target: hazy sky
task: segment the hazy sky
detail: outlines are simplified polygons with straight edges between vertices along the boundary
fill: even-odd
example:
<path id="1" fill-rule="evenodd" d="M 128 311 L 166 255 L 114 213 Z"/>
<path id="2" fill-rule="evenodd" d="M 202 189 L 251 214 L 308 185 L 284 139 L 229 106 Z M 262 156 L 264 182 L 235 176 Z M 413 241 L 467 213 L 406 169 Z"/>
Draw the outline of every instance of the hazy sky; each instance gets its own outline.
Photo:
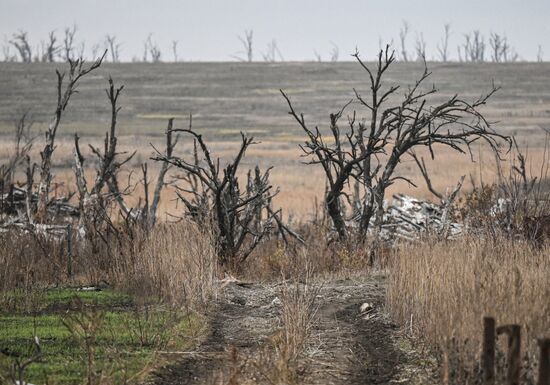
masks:
<path id="1" fill-rule="evenodd" d="M 0 37 L 5 43 L 18 28 L 28 31 L 32 44 L 38 46 L 50 30 L 54 29 L 61 33 L 65 27 L 76 23 L 78 27 L 78 40 L 85 40 L 88 54 L 93 45 L 102 43 L 106 34 L 116 35 L 122 44 L 121 56 L 125 60 L 142 56 L 143 42 L 149 33 L 153 33 L 153 39 L 157 41 L 167 59 L 172 57 L 170 48 L 172 40 L 179 40 L 179 57 L 184 60 L 228 60 L 241 49 L 237 36 L 247 29 L 254 30 L 255 59 L 260 59 L 269 41 L 275 38 L 286 60 L 311 60 L 315 50 L 327 59 L 333 43 L 340 48 L 340 59 L 347 60 L 356 45 L 363 54 L 371 57 L 378 50 L 379 40 L 397 42 L 401 22 L 406 19 L 412 28 L 407 43 L 413 49 L 417 33 L 422 33 L 427 43 L 427 57 L 435 56 L 435 47 L 442 34 L 444 23 L 452 23 L 451 52 L 453 59 L 457 56 L 456 46 L 463 38 L 463 33 L 478 29 L 487 35 L 491 32 L 504 33 L 522 58 L 535 59 L 540 43 L 546 59 L 550 59 L 550 0 L 340 0 L 336 1 L 318 0 L 173 0 L 0 0 Z"/>

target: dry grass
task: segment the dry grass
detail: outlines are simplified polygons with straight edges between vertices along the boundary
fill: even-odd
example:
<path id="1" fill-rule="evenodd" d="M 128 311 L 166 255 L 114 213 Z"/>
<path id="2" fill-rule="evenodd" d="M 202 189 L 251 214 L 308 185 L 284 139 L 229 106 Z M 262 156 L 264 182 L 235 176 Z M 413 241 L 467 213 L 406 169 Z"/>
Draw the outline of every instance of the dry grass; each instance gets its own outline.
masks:
<path id="1" fill-rule="evenodd" d="M 297 385 L 302 383 L 300 377 L 305 366 L 304 359 L 304 352 L 316 316 L 317 306 L 315 301 L 320 287 L 309 282 L 309 272 L 305 279 L 305 283 L 283 281 L 279 297 L 281 302 L 281 311 L 279 317 L 279 326 L 277 331 L 271 335 L 261 347 L 251 355 L 243 354 L 234 348 L 229 352 L 226 369 L 219 374 L 213 383 L 223 385 L 252 384 Z"/>
<path id="2" fill-rule="evenodd" d="M 274 198 L 274 205 L 283 208 L 284 217 L 300 221 L 310 220 L 315 209 L 315 200 L 321 202 L 326 184 L 323 171 L 319 166 L 302 164 L 308 160 L 301 157 L 302 153 L 298 145 L 303 138 L 298 131 L 288 142 L 279 142 L 275 140 L 265 140 L 249 149 L 243 162 L 243 176 L 248 168 L 253 168 L 257 163 L 263 170 L 273 166 L 270 180 L 273 185 L 280 187 L 280 193 Z M 456 153 L 444 148 L 437 149 L 435 161 L 431 161 L 429 151 L 419 151 L 418 155 L 426 159 L 432 182 L 436 190 L 444 192 L 447 188 L 454 187 L 462 175 L 472 176 L 475 184 L 496 182 L 497 169 L 494 162 L 494 157 L 488 149 L 482 146 L 475 150 L 473 155 L 475 162 L 468 155 Z M 141 177 L 140 165 L 145 162 L 149 163 L 149 178 L 154 181 L 160 164 L 149 159 L 153 152 L 149 142 L 153 143 L 157 148 L 162 148 L 162 137 L 152 137 L 142 141 L 133 136 L 120 136 L 119 141 L 121 151 L 131 152 L 137 150 L 136 154 L 120 177 L 121 186 L 136 185 Z M 60 196 L 76 189 L 73 167 L 74 162 L 73 153 L 74 144 L 72 138 L 60 137 L 54 155 L 54 193 Z M 398 167 L 396 172 L 416 182 L 417 188 L 400 180 L 388 189 L 388 197 L 395 193 L 404 193 L 423 199 L 434 199 L 433 195 L 429 192 L 413 159 L 407 156 Z M 517 139 L 522 150 L 529 145 L 529 167 L 536 173 L 544 156 L 544 136 L 541 129 L 539 134 L 523 135 Z M 183 211 L 183 207 L 176 199 L 173 189 L 167 188 L 163 192 L 158 214 L 161 220 L 167 220 L 167 213 L 178 215 Z M 234 154 L 240 143 L 236 141 L 231 141 L 211 135 L 211 152 L 223 160 Z M 192 141 L 183 136 L 175 150 L 176 155 L 188 158 L 192 156 Z M 87 167 L 87 176 L 91 181 L 95 176 L 95 157 L 86 146 L 82 145 Z M 0 164 L 4 163 L 13 149 L 13 142 L 4 138 L 0 142 Z M 142 188 L 138 184 L 137 188 L 132 188 L 127 199 L 130 205 L 137 203 L 142 193 Z M 38 160 L 42 145 L 40 136 L 35 142 L 31 155 L 32 159 Z M 90 143 L 96 146 L 101 146 L 101 137 L 96 136 L 91 138 L 82 138 L 83 143 Z M 504 155 L 504 172 L 509 165 L 514 154 Z M 177 170 L 172 170 L 167 178 L 167 182 L 177 174 Z M 17 179 L 24 182 L 23 167 Z M 471 186 L 467 182 L 464 191 Z M 73 203 L 77 202 L 74 196 Z"/>
<path id="3" fill-rule="evenodd" d="M 259 355 L 257 359 L 253 364 L 258 371 L 272 384 L 288 385 L 299 383 L 300 372 L 303 365 L 302 361 L 305 347 L 309 337 L 315 318 L 317 308 L 315 300 L 320 286 L 312 285 L 307 277 L 303 284 L 298 282 L 289 283 L 284 281 L 280 295 L 281 304 L 280 323 L 280 329 L 270 338 L 270 342 Z"/>
<path id="4" fill-rule="evenodd" d="M 537 249 L 524 242 L 511 240 L 501 237 L 497 239 L 467 238 L 454 242 L 436 242 L 426 241 L 413 244 L 404 244 L 396 249 L 391 266 L 388 293 L 388 309 L 393 317 L 436 350 L 453 356 L 462 367 L 473 368 L 477 362 L 482 334 L 482 316 L 494 316 L 499 325 L 514 323 L 522 325 L 524 350 L 528 355 L 524 375 L 532 377 L 537 338 L 549 335 L 550 303 L 548 299 L 550 295 L 550 250 L 547 243 L 546 248 Z"/>
<path id="5" fill-rule="evenodd" d="M 117 259 L 112 262 L 112 267 L 110 273 L 112 282 L 116 282 L 117 286 L 140 296 L 158 298 L 168 304 L 201 313 L 216 293 L 215 279 L 217 278 L 217 255 L 214 243 L 209 233 L 199 229 L 197 225 L 186 221 L 173 224 L 162 224 L 153 229 L 150 233 L 141 233 L 136 236 L 141 239 L 131 241 L 132 245 L 123 245 L 130 249 L 117 254 Z"/>
<path id="6" fill-rule="evenodd" d="M 161 224 L 149 233 L 135 228 L 131 234 L 123 234 L 118 239 L 111 237 L 108 244 L 100 244 L 100 248 L 92 251 L 92 246 L 84 240 L 75 239 L 73 246 L 73 255 L 69 258 L 64 241 L 58 241 L 28 234 L 21 234 L 16 231 L 0 234 L 0 294 L 15 289 L 30 293 L 39 288 L 55 286 L 88 285 L 107 284 L 113 288 L 130 292 L 138 298 L 142 298 L 146 300 L 157 299 L 172 306 L 202 313 L 204 307 L 216 293 L 215 282 L 217 271 L 217 255 L 210 233 L 201 230 L 194 224 L 183 221 L 176 224 Z M 69 275 L 68 264 L 71 264 L 72 275 Z"/>

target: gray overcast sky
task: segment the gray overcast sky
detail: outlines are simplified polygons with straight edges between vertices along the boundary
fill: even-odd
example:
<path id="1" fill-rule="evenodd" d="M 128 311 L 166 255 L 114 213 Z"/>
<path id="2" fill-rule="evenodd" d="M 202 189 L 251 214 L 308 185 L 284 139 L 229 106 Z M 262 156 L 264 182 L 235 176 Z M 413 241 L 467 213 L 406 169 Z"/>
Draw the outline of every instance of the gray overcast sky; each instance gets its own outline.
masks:
<path id="1" fill-rule="evenodd" d="M 337 1 L 317 0 L 151 0 L 0 0 L 0 37 L 5 41 L 18 29 L 27 30 L 34 46 L 53 28 L 62 33 L 63 27 L 78 24 L 78 40 L 85 40 L 88 54 L 92 45 L 102 42 L 106 34 L 115 34 L 122 44 L 122 59 L 129 60 L 134 56 L 141 57 L 143 42 L 151 32 L 167 58 L 171 58 L 170 47 L 172 40 L 179 40 L 179 57 L 184 60 L 234 60 L 230 57 L 241 49 L 237 36 L 245 29 L 253 29 L 256 59 L 260 59 L 260 52 L 265 50 L 269 41 L 275 38 L 286 60 L 311 60 L 315 49 L 327 59 L 333 42 L 340 47 L 340 59 L 347 60 L 356 45 L 365 56 L 371 57 L 377 52 L 379 39 L 397 42 L 399 29 L 403 20 L 407 20 L 411 26 L 408 42 L 412 50 L 417 33 L 422 33 L 427 43 L 427 57 L 433 57 L 445 23 L 452 24 L 451 55 L 456 58 L 456 46 L 462 39 L 462 33 L 478 29 L 487 35 L 491 32 L 505 33 L 512 45 L 522 58 L 535 59 L 539 43 L 545 53 L 545 59 L 550 58 L 550 0 L 341 0 Z"/>

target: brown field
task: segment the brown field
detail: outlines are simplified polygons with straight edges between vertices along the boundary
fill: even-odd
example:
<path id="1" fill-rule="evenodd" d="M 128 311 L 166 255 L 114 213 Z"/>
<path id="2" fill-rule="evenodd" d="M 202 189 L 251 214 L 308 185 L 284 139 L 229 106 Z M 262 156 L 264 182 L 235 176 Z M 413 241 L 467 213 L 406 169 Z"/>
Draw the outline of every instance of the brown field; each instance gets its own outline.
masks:
<path id="1" fill-rule="evenodd" d="M 109 76 L 126 87 L 120 101 L 118 150 L 137 154 L 119 175 L 120 184 L 137 185 L 128 201 L 132 206 L 140 196 L 140 165 L 147 162 L 152 180 L 160 166 L 152 160 L 154 146 L 162 149 L 167 119 L 174 117 L 178 128 L 186 128 L 193 114 L 193 128 L 204 134 L 214 156 L 229 160 L 240 146 L 240 131 L 253 135 L 258 143 L 248 149 L 240 171 L 242 179 L 248 167 L 273 168 L 269 182 L 281 189 L 274 202 L 284 210 L 284 219 L 303 239 L 303 243 L 268 234 L 248 258 L 225 264 L 221 245 L 224 238 L 206 219 L 166 223 L 184 212 L 171 186 L 163 191 L 159 215 L 163 221 L 153 228 L 120 221 L 76 237 L 70 253 L 66 237 L 62 241 L 15 229 L 0 233 L 0 305 L 0 320 L 12 328 L 0 336 L 0 343 L 14 345 L 0 351 L 0 383 L 11 367 L 10 347 L 20 351 L 27 338 L 43 332 L 47 351 L 49 342 L 72 347 L 75 357 L 83 356 L 82 347 L 88 346 L 89 359 L 82 367 L 106 380 L 97 384 L 127 383 L 98 370 L 86 338 L 66 340 L 67 329 L 55 337 L 27 321 L 31 317 L 76 317 L 89 317 L 88 330 L 114 334 L 138 333 L 119 320 L 124 329 L 100 330 L 103 323 L 93 317 L 99 304 L 77 307 L 54 298 L 54 306 L 44 307 L 40 300 L 51 294 L 51 288 L 96 285 L 100 297 L 104 289 L 130 296 L 123 308 L 138 326 L 141 338 L 132 351 L 118 351 L 118 340 L 108 340 L 107 350 L 98 354 L 99 361 L 116 362 L 120 356 L 139 368 L 140 379 L 151 374 L 150 384 L 363 384 L 367 383 L 448 384 L 480 383 L 479 361 L 482 316 L 495 316 L 499 324 L 516 322 L 523 330 L 522 384 L 533 384 L 539 362 L 535 338 L 550 337 L 550 266 L 548 256 L 550 238 L 531 238 L 527 226 L 532 222 L 550 231 L 548 195 L 550 104 L 550 63 L 479 64 L 431 63 L 432 81 L 442 91 L 428 100 L 441 101 L 455 94 L 474 100 L 491 88 L 492 81 L 501 88 L 481 111 L 499 133 L 514 136 L 525 155 L 528 178 L 542 176 L 539 190 L 523 194 L 528 183 L 513 178 L 497 181 L 497 161 L 506 175 L 518 153 L 503 148 L 502 159 L 498 161 L 486 145 L 475 143 L 470 154 L 461 154 L 436 146 L 433 161 L 427 149 L 417 152 L 425 158 L 434 188 L 442 192 L 454 186 L 462 175 L 469 176 L 451 212 L 465 224 L 463 236 L 455 240 L 427 225 L 409 241 L 381 242 L 376 233 L 337 238 L 329 220 L 308 220 L 324 201 L 325 177 L 320 166 L 306 164 L 299 147 L 305 135 L 289 115 L 279 88 L 284 89 L 310 125 L 326 131 L 329 116 L 354 96 L 353 89 L 367 95 L 367 79 L 357 63 L 252 63 L 106 64 L 83 80 L 59 128 L 54 157 L 54 195 L 76 190 L 73 166 L 73 133 L 80 134 L 88 179 L 94 178 L 96 162 L 87 145 L 102 146 L 103 136 L 110 123 L 110 108 L 103 92 Z M 43 133 L 55 102 L 55 65 L 0 63 L 0 165 L 13 153 L 13 120 L 29 109 L 35 118 L 32 161 L 39 162 Z M 396 182 L 388 191 L 432 199 L 413 158 L 404 158 L 396 171 L 418 185 Z M 423 71 L 418 63 L 395 63 L 384 84 L 410 85 Z M 506 183 L 517 189 L 509 223 L 493 210 Z M 161 314 L 174 311 L 176 321 L 166 325 L 147 318 L 151 308 Z M 181 137 L 174 155 L 191 158 L 193 142 L 187 137 Z M 505 349 L 501 337 L 497 352 L 498 381 L 503 380 Z M 38 362 L 28 374 L 34 383 L 48 383 Z M 177 336 L 151 344 L 143 333 L 158 333 Z M 29 331 L 22 338 L 14 332 L 26 318 Z M 139 352 L 151 361 L 145 368 L 135 358 Z M 105 308 L 116 313 L 122 309 L 116 301 Z M 53 366 L 47 370 L 58 374 L 66 371 Z M 247 246 L 259 237 L 251 231 Z M 80 383 L 61 377 L 60 384 Z M 178 175 L 174 168 L 167 181 Z"/>
<path id="2" fill-rule="evenodd" d="M 305 138 L 301 130 L 287 113 L 287 107 L 278 89 L 283 88 L 313 127 L 327 128 L 329 112 L 335 111 L 353 97 L 353 88 L 367 94 L 365 74 L 355 62 L 343 63 L 287 63 L 275 64 L 253 63 L 113 64 L 106 64 L 82 82 L 79 94 L 72 99 L 59 131 L 58 146 L 54 158 L 57 169 L 57 181 L 72 191 L 73 135 L 76 131 L 85 143 L 99 144 L 109 123 L 109 108 L 103 91 L 109 75 L 125 87 L 120 103 L 123 108 L 119 117 L 120 149 L 138 152 L 129 167 L 135 169 L 153 154 L 150 144 L 160 146 L 167 119 L 175 116 L 177 127 L 187 127 L 189 114 L 193 113 L 193 127 L 204 133 L 216 156 L 229 157 L 237 149 L 240 131 L 253 135 L 259 143 L 248 151 L 244 165 L 248 167 L 258 164 L 263 168 L 274 167 L 271 181 L 281 189 L 276 201 L 288 215 L 303 218 L 313 210 L 315 197 L 320 199 L 324 186 L 322 171 L 318 167 L 305 165 L 298 144 Z M 528 146 L 532 161 L 536 164 L 540 160 L 543 134 L 542 127 L 550 127 L 550 63 L 484 64 L 430 63 L 429 68 L 433 73 L 431 80 L 440 91 L 433 100 L 457 94 L 473 99 L 490 89 L 492 81 L 501 88 L 482 111 L 500 133 L 516 135 L 521 146 Z M 10 135 L 14 120 L 23 110 L 30 110 L 36 121 L 33 132 L 40 134 L 55 105 L 55 69 L 64 65 L 0 63 L 0 162 L 10 153 Z M 448 152 L 444 149 L 436 154 L 436 160 L 428 163 L 435 188 L 442 190 L 454 185 L 461 175 L 472 175 L 477 182 L 481 174 L 486 182 L 493 178 L 495 169 L 493 156 L 480 147 L 474 155 L 475 164 L 468 156 Z M 400 192 L 424 198 L 430 197 L 411 158 L 401 164 L 399 172 L 417 181 L 418 188 L 398 182 L 389 192 Z M 421 74 L 422 66 L 414 63 L 395 63 L 385 82 L 407 87 Z M 173 194 L 167 191 L 161 212 L 174 210 Z M 177 154 L 189 154 L 191 143 L 183 137 L 176 150 Z M 38 135 L 35 146 L 35 160 L 41 143 Z"/>

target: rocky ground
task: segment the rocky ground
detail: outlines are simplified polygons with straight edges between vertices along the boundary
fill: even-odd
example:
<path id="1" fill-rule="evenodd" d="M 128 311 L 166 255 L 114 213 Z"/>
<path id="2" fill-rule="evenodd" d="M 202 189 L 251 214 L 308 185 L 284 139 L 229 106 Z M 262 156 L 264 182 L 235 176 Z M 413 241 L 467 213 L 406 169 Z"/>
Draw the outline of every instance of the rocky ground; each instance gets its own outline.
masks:
<path id="1" fill-rule="evenodd" d="M 299 384 L 371 384 L 412 383 L 425 384 L 434 382 L 435 373 L 433 361 L 421 356 L 399 328 L 389 320 L 384 311 L 385 282 L 381 276 L 371 278 L 338 280 L 313 285 L 315 291 L 314 312 L 306 345 L 302 354 L 292 365 L 295 373 L 284 381 Z M 269 284 L 232 282 L 225 285 L 210 316 L 209 333 L 195 351 L 189 352 L 169 366 L 157 372 L 152 380 L 155 385 L 212 384 L 281 383 L 275 372 L 283 370 L 274 357 L 278 353 L 273 342 L 281 325 L 281 296 L 282 284 Z"/>

